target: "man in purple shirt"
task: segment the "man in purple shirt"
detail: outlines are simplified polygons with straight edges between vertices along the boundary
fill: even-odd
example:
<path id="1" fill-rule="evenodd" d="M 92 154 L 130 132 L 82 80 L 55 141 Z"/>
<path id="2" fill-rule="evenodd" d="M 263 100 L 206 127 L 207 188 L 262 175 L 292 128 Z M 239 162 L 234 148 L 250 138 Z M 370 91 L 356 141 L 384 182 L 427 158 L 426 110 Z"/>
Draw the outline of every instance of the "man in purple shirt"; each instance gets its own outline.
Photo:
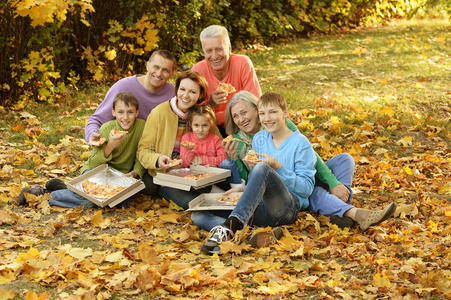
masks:
<path id="1" fill-rule="evenodd" d="M 108 91 L 103 101 L 96 110 L 90 117 L 85 127 L 85 140 L 91 144 L 101 138 L 98 132 L 101 125 L 114 119 L 112 112 L 113 101 L 117 94 L 121 92 L 131 92 L 137 99 L 139 103 L 139 111 L 138 118 L 146 120 L 151 110 L 161 103 L 172 98 L 175 94 L 175 88 L 173 84 L 168 82 L 174 72 L 176 64 L 176 60 L 173 54 L 165 50 L 154 51 L 146 65 L 147 73 L 144 75 L 136 75 L 124 78 L 115 83 Z"/>

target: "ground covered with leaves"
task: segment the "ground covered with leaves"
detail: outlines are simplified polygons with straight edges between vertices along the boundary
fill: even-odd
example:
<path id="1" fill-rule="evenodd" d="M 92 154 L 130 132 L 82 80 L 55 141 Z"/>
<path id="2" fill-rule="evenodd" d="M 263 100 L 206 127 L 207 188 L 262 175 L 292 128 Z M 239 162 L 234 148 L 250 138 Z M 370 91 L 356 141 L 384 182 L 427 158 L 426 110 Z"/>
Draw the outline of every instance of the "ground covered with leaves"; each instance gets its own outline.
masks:
<path id="1" fill-rule="evenodd" d="M 328 218 L 302 211 L 296 223 L 285 227 L 283 239 L 269 247 L 256 250 L 245 244 L 250 229 L 241 230 L 233 242 L 222 243 L 220 256 L 204 256 L 199 250 L 208 233 L 191 224 L 190 214 L 163 200 L 139 196 L 129 209 L 63 209 L 48 206 L 48 195 L 28 198 L 30 207 L 19 207 L 16 203 L 21 188 L 33 184 L 42 184 L 55 177 L 71 180 L 91 151 L 83 141 L 83 127 L 87 118 L 101 101 L 106 87 L 79 91 L 50 106 L 34 103 L 10 111 L 0 108 L 0 293 L 0 299 L 147 299 L 151 298 L 252 299 L 306 298 L 321 299 L 381 298 L 396 299 L 446 299 L 451 297 L 450 247 L 451 243 L 450 94 L 449 23 L 442 21 L 418 21 L 327 36 L 313 37 L 271 48 L 256 47 L 248 52 L 257 68 L 263 89 L 283 92 L 291 106 L 290 116 L 325 160 L 338 153 L 347 152 L 355 157 L 354 206 L 379 209 L 394 200 L 398 205 L 395 217 L 363 233 L 356 228 L 341 230 L 330 224 Z"/>

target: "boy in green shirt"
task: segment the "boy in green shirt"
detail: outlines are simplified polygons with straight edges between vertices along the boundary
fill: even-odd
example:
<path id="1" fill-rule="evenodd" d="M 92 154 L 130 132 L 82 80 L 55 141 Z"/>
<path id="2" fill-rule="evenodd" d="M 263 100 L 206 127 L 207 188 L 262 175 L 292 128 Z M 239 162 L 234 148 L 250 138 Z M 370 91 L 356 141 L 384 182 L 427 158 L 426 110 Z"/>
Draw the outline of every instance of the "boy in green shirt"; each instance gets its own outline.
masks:
<path id="1" fill-rule="evenodd" d="M 136 158 L 136 154 L 137 146 L 143 132 L 145 121 L 141 119 L 136 119 L 139 112 L 139 105 L 137 100 L 130 92 L 123 92 L 118 94 L 114 100 L 113 105 L 112 114 L 116 119 L 103 124 L 99 130 L 100 136 L 107 142 L 93 149 L 88 159 L 81 169 L 81 173 L 83 173 L 105 163 L 127 176 L 137 178 L 141 178 L 145 172 L 144 168 Z M 64 182 L 59 179 L 51 179 L 46 184 L 45 189 L 38 185 L 22 189 L 19 198 L 19 204 L 26 205 L 26 199 L 24 193 L 30 193 L 36 195 L 40 195 L 47 192 L 51 193 L 52 198 L 49 201 L 50 205 L 72 208 L 82 205 L 86 207 L 95 207 L 96 205 L 88 200 L 69 190 L 66 186 Z"/>

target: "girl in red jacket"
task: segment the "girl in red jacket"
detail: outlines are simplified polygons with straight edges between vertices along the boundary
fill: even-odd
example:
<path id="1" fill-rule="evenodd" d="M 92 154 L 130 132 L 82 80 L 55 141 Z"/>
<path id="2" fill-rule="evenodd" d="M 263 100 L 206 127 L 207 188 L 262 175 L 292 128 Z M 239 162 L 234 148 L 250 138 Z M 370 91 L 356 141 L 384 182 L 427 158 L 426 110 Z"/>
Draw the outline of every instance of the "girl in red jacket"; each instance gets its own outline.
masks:
<path id="1" fill-rule="evenodd" d="M 187 133 L 184 134 L 181 140 L 181 145 L 180 158 L 183 160 L 182 164 L 185 168 L 192 164 L 198 164 L 208 166 L 218 167 L 232 170 L 231 184 L 241 184 L 241 179 L 237 167 L 233 161 L 229 159 L 225 150 L 222 144 L 222 139 L 210 131 L 215 126 L 216 122 L 214 111 L 207 105 L 199 105 L 191 108 L 188 114 L 187 123 Z"/>

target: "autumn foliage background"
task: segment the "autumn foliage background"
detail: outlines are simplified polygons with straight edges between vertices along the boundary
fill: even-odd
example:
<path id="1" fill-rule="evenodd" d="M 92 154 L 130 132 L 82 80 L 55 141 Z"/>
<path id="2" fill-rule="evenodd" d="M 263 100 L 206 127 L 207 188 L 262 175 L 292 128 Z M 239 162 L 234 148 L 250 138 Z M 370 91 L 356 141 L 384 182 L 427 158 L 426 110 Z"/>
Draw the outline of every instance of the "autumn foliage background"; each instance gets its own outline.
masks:
<path id="1" fill-rule="evenodd" d="M 450 8 L 446 1 L 262 1 L 85 1 L 37 0 L 0 2 L 0 90 L 0 299 L 165 299 L 180 298 L 217 299 L 281 299 L 289 298 L 338 299 L 451 299 L 451 254 L 450 115 L 450 21 L 437 20 L 392 21 L 427 12 L 428 2 L 440 2 L 442 11 Z M 398 205 L 396 216 L 362 234 L 357 228 L 341 230 L 330 224 L 327 217 L 302 212 L 294 225 L 284 227 L 284 238 L 269 247 L 255 251 L 244 242 L 250 230 L 241 231 L 234 243 L 228 242 L 222 246 L 222 255 L 210 257 L 200 254 L 200 247 L 208 234 L 190 223 L 190 214 L 163 200 L 139 196 L 130 209 L 61 209 L 48 206 L 48 195 L 27 198 L 29 206 L 20 208 L 16 203 L 21 188 L 33 184 L 43 184 L 51 177 L 69 180 L 75 176 L 91 149 L 83 142 L 83 127 L 90 114 L 97 108 L 110 84 L 118 78 L 143 71 L 143 63 L 156 46 L 176 52 L 180 63 L 189 65 L 200 58 L 198 34 L 203 26 L 222 22 L 231 32 L 235 51 L 249 55 L 254 63 L 263 91 L 273 90 L 282 93 L 288 100 L 291 118 L 324 160 L 342 152 L 350 153 L 356 161 L 353 203 L 358 207 L 379 208 L 394 200 Z"/>
<path id="2" fill-rule="evenodd" d="M 222 24 L 230 30 L 234 48 L 249 47 L 258 43 L 263 44 L 309 35 L 314 32 L 328 32 L 343 28 L 352 28 L 360 25 L 377 24 L 396 18 L 406 18 L 426 9 L 430 3 L 447 2 L 442 0 L 357 0 L 353 1 L 337 0 L 292 0 L 288 1 L 276 0 L 242 1 L 183 0 L 159 1 L 155 0 L 117 1 L 87 0 L 8 0 L 0 2 L 0 105 L 23 107 L 29 99 L 54 102 L 68 91 L 77 89 L 79 85 L 91 82 L 110 82 L 127 75 L 143 72 L 144 61 L 148 59 L 150 52 L 157 47 L 169 50 L 176 54 L 181 65 L 191 65 L 201 56 L 198 35 L 205 26 L 212 24 Z M 442 4 L 444 10 L 450 7 Z"/>

